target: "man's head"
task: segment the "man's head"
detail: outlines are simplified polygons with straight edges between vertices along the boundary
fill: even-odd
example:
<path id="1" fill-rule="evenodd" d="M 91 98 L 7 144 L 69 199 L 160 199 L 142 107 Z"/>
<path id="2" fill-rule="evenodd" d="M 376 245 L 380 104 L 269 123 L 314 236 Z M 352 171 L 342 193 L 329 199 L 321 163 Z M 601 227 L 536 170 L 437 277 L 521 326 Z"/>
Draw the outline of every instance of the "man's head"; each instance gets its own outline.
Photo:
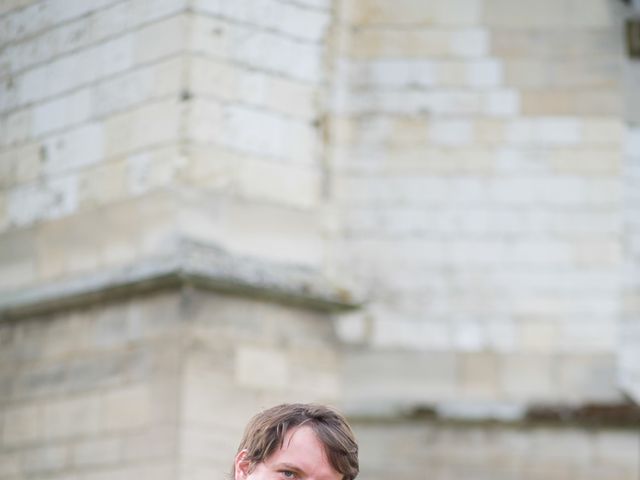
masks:
<path id="1" fill-rule="evenodd" d="M 282 404 L 264 411 L 255 416 L 247 426 L 234 463 L 234 480 L 265 480 L 269 479 L 320 480 L 354 480 L 359 472 L 358 457 L 358 447 L 351 429 L 342 415 L 331 409 L 324 406 L 311 404 Z"/>

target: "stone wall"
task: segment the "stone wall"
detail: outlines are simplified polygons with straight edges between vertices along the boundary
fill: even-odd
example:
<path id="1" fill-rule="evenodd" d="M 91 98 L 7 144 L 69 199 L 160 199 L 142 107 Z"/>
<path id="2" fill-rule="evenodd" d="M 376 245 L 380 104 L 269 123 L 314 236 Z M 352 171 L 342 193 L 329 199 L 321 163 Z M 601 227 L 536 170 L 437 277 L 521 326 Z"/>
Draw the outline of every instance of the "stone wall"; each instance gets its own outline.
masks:
<path id="1" fill-rule="evenodd" d="M 59 478 L 81 475 L 91 478 L 128 478 L 152 476 L 165 479 L 174 478 L 179 444 L 176 432 L 179 416 L 182 343 L 179 333 L 181 318 L 179 314 L 180 300 L 179 296 L 159 294 L 129 301 L 110 302 L 70 312 L 63 312 L 5 322 L 0 327 L 0 362 L 2 427 L 2 446 L 0 450 L 0 477 L 9 479 L 42 477 Z"/>
<path id="2" fill-rule="evenodd" d="M 262 408 L 286 401 L 336 401 L 339 380 L 334 335 L 322 312 L 187 287 L 103 301 L 99 305 L 22 318 L 0 324 L 0 478 L 83 478 L 89 480 L 151 477 L 165 479 L 225 478 L 247 419 Z"/>
<path id="3" fill-rule="evenodd" d="M 41 281 L 126 263 L 159 248 L 167 239 L 170 203 L 160 190 L 172 182 L 182 160 L 177 147 L 182 106 L 179 97 L 183 82 L 184 44 L 181 22 L 182 1 L 138 2 L 102 0 L 82 2 L 23 2 L 12 9 L 12 2 L 6 3 L 2 15 L 2 125 L 1 151 L 2 205 L 2 288 L 7 289 L 27 286 Z"/>
<path id="4" fill-rule="evenodd" d="M 598 480 L 602 479 L 635 480 L 640 466 L 638 451 L 640 444 L 637 433 L 632 430 L 602 429 L 586 429 L 578 427 L 559 428 L 549 425 L 527 426 L 521 425 L 445 424 L 421 420 L 385 423 L 356 422 L 355 428 L 361 439 L 363 467 L 362 477 L 371 480 L 398 478 L 427 478 L 435 480 L 462 479 L 495 480 Z"/>
<path id="5" fill-rule="evenodd" d="M 346 360 L 346 375 L 356 379 L 346 390 L 346 402 L 355 410 L 383 411 L 433 405 L 454 415 L 517 417 L 528 404 L 624 402 L 616 380 L 623 255 L 623 186 L 622 159 L 625 129 L 622 106 L 623 84 L 622 5 L 602 0 L 521 2 L 470 0 L 428 2 L 355 0 L 343 2 L 341 40 L 335 66 L 337 90 L 332 107 L 332 160 L 335 208 L 343 226 L 336 238 L 336 260 L 367 286 L 371 300 L 361 312 L 337 320 L 343 340 L 353 346 Z M 379 381 L 381 368 L 389 380 Z M 363 367 L 376 364 L 370 375 Z"/>
<path id="6" fill-rule="evenodd" d="M 640 287 L 639 283 L 640 263 L 640 227 L 639 223 L 640 201 L 640 128 L 632 124 L 628 131 L 628 138 L 625 158 L 626 164 L 625 203 L 626 249 L 628 261 L 625 267 L 624 300 L 624 308 L 622 318 L 622 327 L 620 337 L 619 371 L 621 385 L 636 399 L 640 398 Z"/>
<path id="7" fill-rule="evenodd" d="M 445 479 L 632 479 L 640 469 L 637 431 L 638 365 L 638 169 L 637 66 L 626 59 L 621 35 L 627 6 L 608 0 L 333 0 L 86 0 L 10 0 L 0 5 L 0 480 L 31 478 L 106 480 L 146 477 L 197 479 L 225 476 L 243 425 L 256 410 L 283 401 L 319 401 L 337 404 L 353 418 L 362 446 L 362 478 L 430 477 Z"/>
<path id="8" fill-rule="evenodd" d="M 318 108 L 324 77 L 323 44 L 330 18 L 327 1 L 272 5 L 268 1 L 248 4 L 197 1 L 94 0 L 72 5 L 59 1 L 8 2 L 1 13 L 2 31 L 0 175 L 2 179 L 0 225 L 3 244 L 1 286 L 7 290 L 48 280 L 125 264 L 180 248 L 175 244 L 186 238 L 245 255 L 319 267 L 324 260 L 319 206 L 323 174 Z"/>
<path id="9" fill-rule="evenodd" d="M 325 255 L 322 239 L 323 149 L 318 111 L 325 85 L 324 42 L 331 18 L 329 1 L 252 2 L 113 0 L 82 1 L 36 0 L 3 2 L 0 15 L 0 479 L 37 477 L 103 479 L 144 478 L 225 478 L 244 424 L 258 410 L 286 400 L 336 402 L 339 383 L 335 341 L 325 310 L 343 304 L 348 295 L 321 276 Z"/>

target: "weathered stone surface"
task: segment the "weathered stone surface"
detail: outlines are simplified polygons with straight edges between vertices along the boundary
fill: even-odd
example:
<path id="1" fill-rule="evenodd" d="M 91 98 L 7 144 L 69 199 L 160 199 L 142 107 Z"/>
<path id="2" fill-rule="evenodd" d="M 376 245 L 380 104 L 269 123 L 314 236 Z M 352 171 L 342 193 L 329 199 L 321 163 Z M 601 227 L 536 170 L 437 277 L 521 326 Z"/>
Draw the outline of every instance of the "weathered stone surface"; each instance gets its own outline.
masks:
<path id="1" fill-rule="evenodd" d="M 362 0 L 114 1 L 9 0 L 0 6 L 0 477 L 91 480 L 220 478 L 227 471 L 242 424 L 258 409 L 289 400 L 337 403 L 353 415 L 372 415 L 361 423 L 364 473 L 370 478 L 423 477 L 446 479 L 625 479 L 638 476 L 638 448 L 619 420 L 594 421 L 605 412 L 622 412 L 627 397 L 640 398 L 640 298 L 638 68 L 625 57 L 622 30 L 628 6 L 605 0 L 543 0 L 525 3 L 502 0 Z"/>

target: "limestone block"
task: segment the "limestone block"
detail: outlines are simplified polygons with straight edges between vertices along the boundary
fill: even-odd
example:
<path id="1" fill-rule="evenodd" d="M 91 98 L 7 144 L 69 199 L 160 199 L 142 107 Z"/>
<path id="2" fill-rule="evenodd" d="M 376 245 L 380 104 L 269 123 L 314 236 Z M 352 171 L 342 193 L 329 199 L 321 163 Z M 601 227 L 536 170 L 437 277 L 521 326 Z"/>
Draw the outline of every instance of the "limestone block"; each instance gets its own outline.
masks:
<path id="1" fill-rule="evenodd" d="M 605 353 L 585 354 L 568 354 L 560 356 L 556 367 L 557 371 L 558 394 L 565 398 L 575 402 L 585 398 L 593 402 L 613 403 L 620 402 L 621 395 L 616 384 L 616 368 L 615 359 L 611 353 L 612 349 Z"/>
<path id="2" fill-rule="evenodd" d="M 228 462 L 228 458 L 235 456 L 235 446 L 228 440 L 233 437 L 229 428 L 205 428 L 193 426 L 190 428 L 185 428 L 180 432 L 181 444 L 180 453 L 184 458 L 189 459 L 190 470 L 197 465 L 199 467 L 219 468 L 221 464 L 225 466 L 225 470 L 229 469 Z M 221 471 L 219 474 L 227 473 Z M 242 432 L 237 432 L 240 436 Z"/>
<path id="3" fill-rule="evenodd" d="M 19 453 L 16 451 L 14 452 L 4 452 L 0 454 L 0 477 L 16 477 L 20 475 L 21 471 L 21 461 Z"/>
<path id="4" fill-rule="evenodd" d="M 252 0 L 242 4 L 225 2 L 217 0 L 198 0 L 195 5 L 196 11 L 202 11 L 213 15 L 243 23 L 274 30 L 309 41 L 320 41 L 325 34 L 329 21 L 329 15 L 324 11 L 306 8 L 298 4 L 283 4 L 276 7 L 266 0 Z"/>
<path id="5" fill-rule="evenodd" d="M 235 376 L 234 364 L 236 357 L 230 350 L 218 353 L 210 350 L 207 355 L 203 351 L 196 355 L 189 355 L 186 372 L 184 399 L 181 405 L 181 413 L 187 425 L 195 425 L 201 427 L 222 429 L 239 433 L 241 429 L 238 425 L 255 414 L 256 398 L 252 395 L 241 395 L 234 387 Z M 222 368 L 211 365 L 211 359 L 217 357 L 224 359 L 225 363 Z"/>
<path id="6" fill-rule="evenodd" d="M 18 147 L 4 150 L 0 154 L 0 185 L 5 189 L 12 186 L 33 181 L 41 174 L 41 150 L 38 144 L 34 143 L 29 143 Z"/>
<path id="7" fill-rule="evenodd" d="M 8 114 L 6 118 L 2 136 L 2 145 L 7 146 L 11 146 L 23 143 L 28 140 L 32 132 L 33 114 L 32 109 L 26 108 L 17 111 L 13 113 Z"/>
<path id="8" fill-rule="evenodd" d="M 500 85 L 503 80 L 503 74 L 502 63 L 499 61 L 491 59 L 484 59 L 475 61 L 469 63 L 467 69 L 467 83 L 472 87 L 478 88 L 495 87 Z"/>
<path id="9" fill-rule="evenodd" d="M 526 319 L 519 321 L 517 327 L 519 331 L 519 344 L 523 352 L 542 354 L 550 354 L 558 350 L 561 341 L 558 337 L 559 331 L 561 327 L 557 321 L 541 319 L 542 318 L 534 318 L 532 319 Z"/>
<path id="10" fill-rule="evenodd" d="M 389 311 L 383 316 L 384 309 L 378 308 L 376 312 L 371 314 L 369 340 L 368 344 L 375 348 L 398 348 L 416 350 L 422 349 L 427 350 L 445 350 L 452 347 L 453 343 L 451 329 L 445 322 L 421 319 L 422 318 L 408 319 L 402 318 L 403 314 Z M 382 310 L 378 317 L 374 315 Z"/>
<path id="11" fill-rule="evenodd" d="M 268 79 L 261 100 L 263 100 L 265 105 L 269 109 L 306 120 L 317 119 L 318 112 L 319 94 L 318 90 L 309 84 L 289 81 L 283 78 L 274 77 Z M 251 89 L 245 85 L 240 91 L 243 98 L 251 98 L 249 91 Z"/>
<path id="12" fill-rule="evenodd" d="M 190 84 L 196 96 L 202 95 L 214 97 L 219 99 L 245 103 L 266 108 L 273 111 L 309 120 L 315 116 L 316 108 L 316 89 L 311 85 L 231 64 L 204 58 L 197 57 L 192 60 L 190 71 Z"/>
<path id="13" fill-rule="evenodd" d="M 481 13 L 481 2 L 475 0 L 435 1 L 428 4 L 414 0 L 403 0 L 392 5 L 382 0 L 351 0 L 347 6 L 347 18 L 357 25 L 395 24 L 414 25 L 434 24 L 452 26 L 465 26 L 479 24 Z"/>
<path id="14" fill-rule="evenodd" d="M 334 316 L 333 323 L 339 340 L 347 344 L 358 344 L 362 343 L 367 339 L 369 320 L 367 313 L 361 311 L 357 311 Z"/>
<path id="15" fill-rule="evenodd" d="M 174 462 L 163 459 L 155 462 L 138 464 L 88 470 L 82 477 L 88 480 L 132 480 L 138 478 L 153 478 L 159 480 L 170 480 L 175 478 L 176 470 L 176 466 Z"/>
<path id="16" fill-rule="evenodd" d="M 3 192 L 0 195 L 0 232 L 6 230 L 9 226 L 9 222 L 7 208 L 7 194 Z"/>
<path id="17" fill-rule="evenodd" d="M 365 86 L 385 88 L 416 88 L 432 86 L 435 82 L 435 71 L 433 62 L 426 60 L 398 59 L 400 60 L 379 60 L 356 64 L 351 64 L 351 69 L 352 81 L 355 86 Z"/>
<path id="18" fill-rule="evenodd" d="M 74 445 L 71 454 L 71 464 L 77 467 L 82 468 L 111 465 L 114 465 L 121 461 L 122 453 L 122 442 L 120 438 L 115 437 L 113 438 L 106 438 L 94 440 L 85 440 Z"/>
<path id="19" fill-rule="evenodd" d="M 52 219 L 42 226 L 37 237 L 37 252 L 38 274 L 41 279 L 50 279 L 72 271 L 91 270 L 100 264 L 101 249 L 106 248 L 106 241 L 114 234 L 107 229 L 98 229 L 95 225 L 106 223 L 103 212 L 88 211 L 81 214 L 74 215 L 59 219 Z"/>
<path id="20" fill-rule="evenodd" d="M 33 110 L 33 115 L 31 136 L 38 137 L 60 129 L 76 126 L 81 123 L 88 121 L 92 112 L 91 94 L 89 89 L 82 89 L 68 95 L 37 105 Z"/>
<path id="21" fill-rule="evenodd" d="M 13 189 L 9 192 L 7 209 L 10 223 L 19 226 L 29 225 L 40 219 L 50 219 L 59 218 L 73 213 L 77 207 L 77 177 L 72 174 L 60 177 L 55 177 L 41 184 L 33 182 Z"/>
<path id="22" fill-rule="evenodd" d="M 453 55 L 468 58 L 476 58 L 489 56 L 490 39 L 488 30 L 484 28 L 469 28 L 467 29 L 460 29 L 453 32 L 451 37 L 450 52 Z"/>
<path id="23" fill-rule="evenodd" d="M 315 163 L 317 143 L 317 133 L 312 127 L 272 115 L 238 106 L 229 108 L 226 112 L 228 122 L 225 129 L 230 146 L 252 153 L 286 159 L 299 164 L 311 164 Z"/>
<path id="24" fill-rule="evenodd" d="M 174 148 L 171 147 L 167 148 L 156 149 L 128 156 L 126 160 L 126 169 L 127 189 L 128 193 L 135 195 L 139 195 L 155 189 L 170 185 L 176 178 L 183 167 L 185 166 L 187 159 Z"/>
<path id="25" fill-rule="evenodd" d="M 539 27 L 546 28 L 559 27 L 567 23 L 572 14 L 569 8 L 569 0 L 564 0 L 560 1 L 544 0 L 524 5 L 514 3 L 507 0 L 487 0 L 484 2 L 483 19 L 489 26 L 496 27 L 518 28 L 519 27 Z"/>
<path id="26" fill-rule="evenodd" d="M 478 113 L 480 110 L 480 96 L 475 92 L 471 92 L 453 89 L 449 90 L 442 89 L 426 97 L 426 110 L 435 114 L 452 115 L 462 114 L 460 115 Z"/>
<path id="27" fill-rule="evenodd" d="M 37 442 L 42 439 L 43 434 L 42 429 L 41 409 L 39 405 L 33 404 L 22 404 L 24 405 L 9 407 L 5 408 L 3 413 L 4 419 L 4 424 L 2 436 L 4 445 L 10 446 L 14 446 Z"/>
<path id="28" fill-rule="evenodd" d="M 617 90 L 621 87 L 620 83 L 620 65 L 615 59 L 606 57 L 602 58 L 597 57 L 595 58 L 589 58 L 589 61 L 583 60 L 564 61 L 560 60 L 551 62 L 550 66 L 552 74 L 552 85 L 559 87 L 574 87 L 600 89 L 607 89 Z"/>
<path id="29" fill-rule="evenodd" d="M 500 382 L 501 390 L 507 399 L 535 401 L 553 401 L 557 396 L 553 373 L 552 357 L 545 355 L 516 353 L 502 356 L 500 360 Z"/>
<path id="30" fill-rule="evenodd" d="M 291 376 L 289 363 L 286 354 L 271 348 L 245 346 L 241 346 L 236 349 L 235 364 L 235 374 L 236 380 L 240 386 L 250 388 L 267 388 L 282 389 L 288 386 Z"/>
<path id="31" fill-rule="evenodd" d="M 472 398 L 486 398 L 493 399 L 499 397 L 499 362 L 496 354 L 481 352 L 483 353 L 467 353 L 461 354 L 459 359 L 460 369 L 460 387 L 465 396 Z"/>
<path id="32" fill-rule="evenodd" d="M 134 430 L 139 429 L 148 425 L 152 417 L 152 412 L 156 410 L 151 403 L 153 402 L 149 386 L 142 384 L 137 384 L 127 387 L 110 390 L 104 394 L 103 400 L 103 413 L 102 417 L 106 431 L 115 432 L 123 430 Z"/>
<path id="33" fill-rule="evenodd" d="M 95 207 L 100 206 L 125 198 L 130 191 L 127 184 L 127 167 L 124 160 L 119 159 L 116 161 L 105 162 L 85 169 L 79 173 L 78 182 L 78 200 L 80 208 Z"/>
<path id="34" fill-rule="evenodd" d="M 287 161 L 300 165 L 311 165 L 315 163 L 318 150 L 318 131 L 310 125 L 269 112 L 239 105 L 224 106 L 210 101 L 198 101 L 192 110 L 189 120 L 189 136 L 199 142 L 210 143 L 228 147 L 241 153 L 256 155 Z"/>
<path id="35" fill-rule="evenodd" d="M 135 39 L 130 35 L 124 35 L 112 40 L 106 41 L 96 48 L 93 53 L 96 55 L 99 65 L 97 72 L 97 78 L 108 77 L 125 71 L 133 67 L 133 65 L 139 61 L 134 52 Z"/>
<path id="36" fill-rule="evenodd" d="M 626 155 L 633 158 L 640 157 L 640 128 L 636 127 L 631 127 L 627 126 L 625 133 L 625 143 L 624 141 L 625 151 L 624 149 Z"/>
<path id="37" fill-rule="evenodd" d="M 506 128 L 506 138 L 507 142 L 517 144 L 564 145 L 576 145 L 582 142 L 584 137 L 582 127 L 582 122 L 578 119 L 573 117 L 551 116 L 545 117 L 527 117 L 519 119 L 509 123 Z"/>
<path id="38" fill-rule="evenodd" d="M 580 115 L 595 116 L 599 115 L 606 116 L 621 114 L 622 104 L 616 91 L 611 89 L 582 89 L 578 90 L 564 89 L 551 89 L 542 91 L 522 91 L 522 107 L 523 113 L 530 115 Z"/>
<path id="39" fill-rule="evenodd" d="M 33 102 L 61 94 L 83 86 L 99 78 L 120 73 L 130 68 L 133 64 L 133 49 L 131 36 L 123 36 L 78 52 L 73 53 L 54 60 L 49 63 L 28 71 L 18 79 L 20 102 Z"/>
<path id="40" fill-rule="evenodd" d="M 360 28 L 350 33 L 350 41 L 345 47 L 350 58 L 359 59 L 392 58 L 413 58 L 442 57 L 450 54 L 463 55 L 463 51 L 462 40 L 453 41 L 453 33 L 445 29 L 427 28 L 420 29 L 402 30 L 391 28 Z"/>
<path id="41" fill-rule="evenodd" d="M 619 336 L 619 326 L 613 322 L 608 322 L 606 319 L 613 315 L 608 310 L 612 310 L 614 315 L 619 309 L 616 299 L 608 299 L 604 298 L 589 303 L 596 304 L 592 309 L 591 313 L 597 317 L 587 320 L 581 325 L 579 321 L 565 321 L 560 325 L 559 340 L 566 351 L 581 352 L 603 353 L 611 351 L 615 349 Z M 604 304 L 599 308 L 605 312 L 598 312 L 597 309 L 598 304 Z"/>
<path id="42" fill-rule="evenodd" d="M 53 21 L 52 16 L 48 9 L 39 9 L 37 5 L 31 5 L 5 16 L 3 20 L 2 30 L 3 34 L 0 38 L 3 44 L 9 40 L 16 40 L 29 35 L 45 27 Z"/>
<path id="43" fill-rule="evenodd" d="M 161 0 L 150 2 L 143 0 L 134 0 L 130 6 L 129 11 L 133 25 L 141 25 L 164 19 L 178 13 L 183 12 L 187 9 L 188 1 L 184 0 Z"/>
<path id="44" fill-rule="evenodd" d="M 455 349 L 459 351 L 468 352 L 477 352 L 485 349 L 487 345 L 487 342 L 484 329 L 479 321 L 471 318 L 466 318 L 455 318 L 452 327 L 452 342 Z"/>
<path id="45" fill-rule="evenodd" d="M 623 188 L 619 179 L 606 177 L 588 178 L 585 182 L 585 201 L 587 205 L 604 207 L 610 209 L 620 205 L 622 200 Z"/>
<path id="46" fill-rule="evenodd" d="M 622 122 L 616 117 L 603 118 L 597 117 L 592 118 L 587 118 L 583 119 L 583 123 L 584 143 L 605 146 L 610 146 L 617 151 L 620 145 L 623 145 L 625 137 L 625 128 Z"/>
<path id="47" fill-rule="evenodd" d="M 185 69 L 184 60 L 180 58 L 172 58 L 141 68 L 101 81 L 91 89 L 91 100 L 93 107 L 92 113 L 99 117 L 113 114 L 139 105 L 144 102 L 171 96 L 177 97 L 181 87 L 183 74 Z"/>
<path id="48" fill-rule="evenodd" d="M 101 41 L 107 38 L 120 35 L 134 26 L 137 22 L 133 20 L 133 10 L 140 1 L 136 1 L 125 3 L 112 3 L 99 11 L 93 13 L 90 18 L 90 23 L 91 27 L 87 33 L 90 40 L 95 41 Z M 80 26 L 84 22 L 80 19 Z"/>
<path id="49" fill-rule="evenodd" d="M 249 198 L 254 200 L 259 199 L 299 208 L 311 208 L 319 204 L 321 185 L 319 172 L 312 168 L 301 167 L 297 168 L 283 163 L 247 159 L 240 165 L 238 173 L 238 192 L 241 197 Z"/>
<path id="50" fill-rule="evenodd" d="M 575 259 L 577 265 L 595 268 L 615 268 L 624 262 L 623 246 L 618 237 L 613 237 L 608 239 L 594 240 L 587 240 L 575 243 Z M 605 314 L 612 314 L 617 313 L 614 308 L 607 308 Z M 597 313 L 605 313 L 600 310 Z"/>
<path id="51" fill-rule="evenodd" d="M 551 430 L 543 429 L 537 429 L 532 432 L 531 447 L 538 462 L 544 465 L 544 469 L 559 471 L 567 470 L 573 466 L 580 465 L 590 461 L 593 457 L 592 439 L 582 434 L 575 432 L 568 432 L 564 431 L 559 435 Z"/>
<path id="52" fill-rule="evenodd" d="M 105 156 L 109 157 L 132 152 L 143 148 L 166 143 L 178 138 L 181 106 L 174 99 L 147 104 L 107 118 L 104 123 L 104 140 Z"/>
<path id="53" fill-rule="evenodd" d="M 20 73 L 29 68 L 45 63 L 53 57 L 58 57 L 87 46 L 91 42 L 90 35 L 89 23 L 84 19 L 73 21 L 69 24 L 55 25 L 50 29 L 16 43 L 9 44 L 7 49 L 3 51 L 2 58 L 6 61 L 9 71 L 14 74 Z"/>
<path id="54" fill-rule="evenodd" d="M 21 95 L 25 96 L 24 90 L 21 90 L 20 84 L 16 81 L 10 82 L 0 82 L 0 112 L 6 112 L 14 109 L 21 105 Z M 0 119 L 0 126 L 4 126 L 6 124 L 6 119 L 4 115 Z M 4 133 L 0 134 L 0 138 L 3 138 Z"/>
<path id="55" fill-rule="evenodd" d="M 17 10 L 26 6 L 27 6 L 35 0 L 8 0 L 0 6 L 0 13 L 3 14 L 7 13 L 13 10 Z"/>
<path id="56" fill-rule="evenodd" d="M 595 434 L 595 457 L 597 462 L 601 464 L 608 464 L 612 465 L 623 466 L 632 470 L 637 469 L 640 465 L 640 459 L 637 454 L 638 440 L 631 432 L 626 432 L 604 431 Z"/>
<path id="57" fill-rule="evenodd" d="M 505 83 L 510 86 L 515 87 L 529 88 L 535 91 L 553 86 L 553 71 L 549 63 L 535 59 L 517 57 L 515 58 L 508 58 L 504 63 L 504 67 Z"/>
<path id="58" fill-rule="evenodd" d="M 520 347 L 517 322 L 510 320 L 497 318 L 499 319 L 490 319 L 484 323 L 484 334 L 488 348 L 494 351 L 505 353 L 512 353 L 518 350 Z"/>
<path id="59" fill-rule="evenodd" d="M 121 451 L 122 461 L 137 461 L 153 459 L 157 461 L 167 458 L 174 454 L 177 450 L 178 439 L 175 434 L 175 429 L 171 426 L 160 426 L 156 427 L 151 427 L 141 432 L 132 433 L 127 435 L 121 439 Z"/>
<path id="60" fill-rule="evenodd" d="M 50 16 L 51 22 L 55 24 L 60 23 L 89 14 L 104 7 L 110 3 L 109 0 L 90 0 L 80 5 L 67 6 L 66 2 L 54 2 L 54 3 L 47 12 Z"/>
<path id="61" fill-rule="evenodd" d="M 103 249 L 102 256 L 118 263 L 149 253 L 157 254 L 173 247 L 175 242 L 178 209 L 178 205 L 173 196 L 160 189 L 137 197 L 131 201 L 123 202 L 114 205 L 106 211 L 104 221 L 111 228 L 104 228 L 108 235 L 103 232 L 103 237 L 108 248 Z"/>
<path id="62" fill-rule="evenodd" d="M 56 316 L 51 326 L 47 329 L 46 336 L 46 340 L 43 351 L 43 357 L 53 360 L 58 360 L 61 358 L 69 358 L 74 355 L 86 351 L 89 347 L 89 320 L 81 313 L 72 314 Z"/>
<path id="63" fill-rule="evenodd" d="M 487 115 L 493 117 L 512 117 L 518 115 L 521 110 L 521 102 L 519 92 L 511 89 L 503 89 L 488 92 L 484 101 L 483 112 Z"/>
<path id="64" fill-rule="evenodd" d="M 609 5 L 605 0 L 588 0 L 584 2 L 573 0 L 568 0 L 567 7 L 570 13 L 567 19 L 569 26 L 587 29 L 607 28 L 617 24 L 618 18 L 616 10 Z"/>
<path id="65" fill-rule="evenodd" d="M 613 176 L 619 174 L 622 168 L 622 159 L 616 148 L 610 148 L 597 146 L 587 147 L 583 148 L 563 148 L 553 149 L 548 156 L 548 163 L 553 172 L 560 174 L 568 174 L 588 176 L 592 177 Z M 585 129 L 585 139 L 593 138 L 588 135 Z M 597 136 L 595 140 L 597 142 Z"/>
<path id="66" fill-rule="evenodd" d="M 478 143 L 492 145 L 501 145 L 504 135 L 504 122 L 499 119 L 482 119 L 475 121 L 474 126 L 475 136 L 478 142 Z M 509 155 L 514 150 L 510 149 L 499 149 L 496 153 L 496 157 L 499 159 L 502 155 Z"/>
<path id="67" fill-rule="evenodd" d="M 344 399 L 346 411 L 371 412 L 391 412 L 406 406 L 429 403 L 437 400 L 451 398 L 457 390 L 458 381 L 456 356 L 452 353 L 428 352 L 411 352 L 395 351 L 365 352 L 350 351 L 344 355 L 345 367 L 344 378 L 350 378 L 349 382 L 344 384 Z"/>
<path id="68" fill-rule="evenodd" d="M 290 376 L 290 384 L 287 394 L 293 397 L 298 396 L 310 400 L 315 399 L 319 402 L 333 402 L 340 395 L 341 385 L 339 374 L 339 361 L 332 346 L 294 346 L 287 350 Z"/>
<path id="69" fill-rule="evenodd" d="M 429 127 L 429 137 L 433 144 L 451 146 L 461 146 L 470 144 L 473 139 L 473 123 L 465 120 L 439 120 L 430 122 Z"/>
<path id="70" fill-rule="evenodd" d="M 0 237 L 0 286 L 4 289 L 9 289 L 22 285 L 27 284 L 35 279 L 37 269 L 34 254 L 34 231 L 31 229 L 19 229 L 3 233 Z"/>
<path id="71" fill-rule="evenodd" d="M 134 60 L 136 64 L 144 64 L 174 55 L 184 50 L 186 45 L 187 33 L 187 17 L 184 15 L 178 15 L 164 19 L 146 26 L 135 32 L 134 36 L 131 41 L 134 49 Z"/>
<path id="72" fill-rule="evenodd" d="M 319 9 L 326 10 L 330 9 L 332 4 L 330 0 L 302 0 L 298 3 Z"/>
<path id="73" fill-rule="evenodd" d="M 102 124 L 91 122 L 49 137 L 43 144 L 43 173 L 50 175 L 68 174 L 86 166 L 95 164 L 105 157 L 105 130 Z"/>
<path id="74" fill-rule="evenodd" d="M 23 465 L 26 474 L 39 474 L 60 471 L 66 468 L 68 463 L 68 455 L 67 446 L 63 445 L 50 445 L 46 446 L 42 446 L 27 450 L 23 457 Z"/>
<path id="75" fill-rule="evenodd" d="M 350 97 L 344 111 L 338 109 L 337 114 L 348 113 L 354 114 L 377 113 L 412 115 L 422 115 L 426 113 L 431 113 L 435 115 L 459 115 L 476 114 L 481 111 L 481 98 L 479 93 L 455 88 L 443 89 L 432 91 L 405 90 L 391 91 L 354 91 Z"/>
<path id="76" fill-rule="evenodd" d="M 307 82 L 316 83 L 320 81 L 322 77 L 321 67 L 322 49 L 320 45 L 305 43 L 268 31 L 257 30 L 253 27 L 235 24 L 219 19 L 196 15 L 192 25 L 192 39 L 190 45 L 194 51 L 218 59 L 224 59 L 264 71 Z M 296 58 L 297 62 L 291 62 L 290 58 Z M 264 51 L 272 52 L 265 56 Z"/>
<path id="77" fill-rule="evenodd" d="M 95 318 L 94 325 L 92 329 L 91 342 L 93 347 L 100 349 L 121 348 L 126 346 L 134 341 L 139 339 L 140 332 L 136 330 L 129 316 L 128 304 L 120 303 L 111 306 L 100 311 L 95 314 Z"/>

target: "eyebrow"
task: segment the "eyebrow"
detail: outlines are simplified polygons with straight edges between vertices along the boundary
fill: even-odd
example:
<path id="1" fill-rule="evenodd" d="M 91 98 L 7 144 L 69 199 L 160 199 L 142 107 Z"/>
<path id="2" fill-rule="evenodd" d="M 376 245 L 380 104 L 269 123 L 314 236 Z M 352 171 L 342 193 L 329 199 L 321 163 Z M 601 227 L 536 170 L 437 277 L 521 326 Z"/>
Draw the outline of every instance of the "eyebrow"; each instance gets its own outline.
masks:
<path id="1" fill-rule="evenodd" d="M 293 471 L 297 473 L 301 473 L 304 474 L 304 471 L 299 467 L 293 464 L 287 463 L 279 463 L 274 465 L 275 470 L 276 469 L 284 469 Z"/>

